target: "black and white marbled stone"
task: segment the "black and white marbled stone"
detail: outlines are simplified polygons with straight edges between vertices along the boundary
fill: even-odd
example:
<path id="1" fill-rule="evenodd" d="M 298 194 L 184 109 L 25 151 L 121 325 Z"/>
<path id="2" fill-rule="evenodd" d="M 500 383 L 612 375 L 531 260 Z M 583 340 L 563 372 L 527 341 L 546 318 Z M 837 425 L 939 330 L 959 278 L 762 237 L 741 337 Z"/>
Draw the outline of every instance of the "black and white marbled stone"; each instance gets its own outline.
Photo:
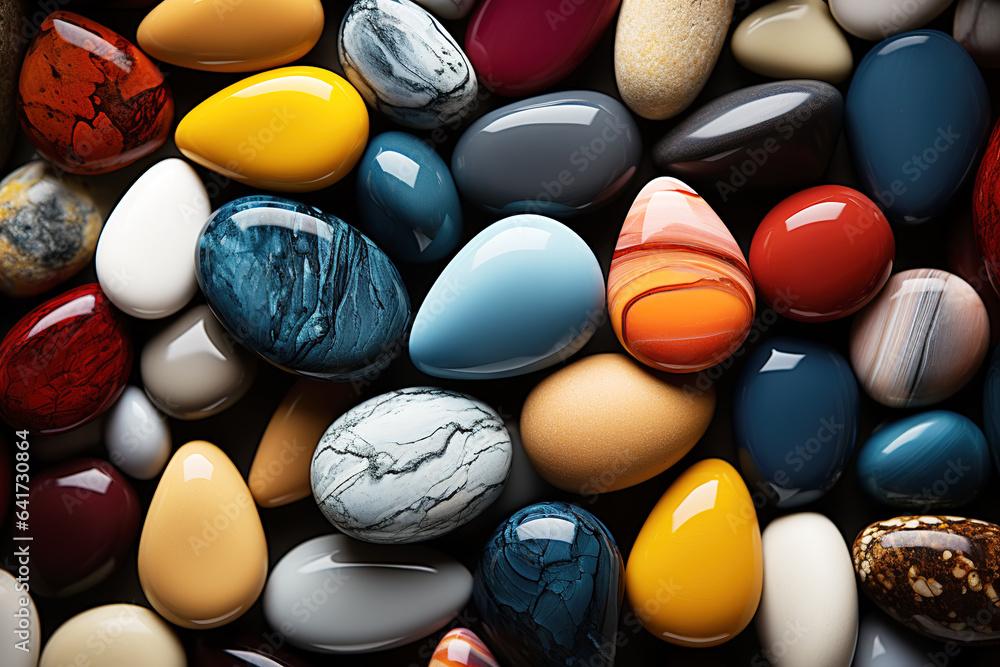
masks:
<path id="1" fill-rule="evenodd" d="M 478 84 L 474 70 L 464 51 L 437 19 L 411 0 L 356 0 L 347 11 L 340 26 L 338 45 L 339 57 L 346 75 L 368 104 L 400 124 L 419 129 L 435 128 L 452 122 L 467 114 L 477 97 Z"/>
<path id="2" fill-rule="evenodd" d="M 380 543 L 407 543 L 431 539 L 452 531 L 477 516 L 493 502 L 501 492 L 510 469 L 512 457 L 511 439 L 500 417 L 488 406 L 464 394 L 435 388 L 419 387 L 392 391 L 369 400 L 345 413 L 324 432 L 311 462 L 312 493 L 324 515 L 342 532 L 365 541 Z"/>

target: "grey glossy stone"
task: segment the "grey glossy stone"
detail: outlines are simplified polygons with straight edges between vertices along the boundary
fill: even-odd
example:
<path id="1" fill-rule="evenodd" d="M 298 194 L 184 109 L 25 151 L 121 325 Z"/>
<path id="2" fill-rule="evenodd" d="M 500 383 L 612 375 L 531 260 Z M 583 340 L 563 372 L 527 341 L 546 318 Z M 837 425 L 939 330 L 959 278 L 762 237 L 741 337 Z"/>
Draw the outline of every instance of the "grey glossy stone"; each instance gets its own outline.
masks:
<path id="1" fill-rule="evenodd" d="M 982 68 L 1000 68 L 1000 0 L 958 0 L 953 25 L 953 36 L 969 53 Z"/>
<path id="2" fill-rule="evenodd" d="M 288 552 L 272 569 L 263 596 L 263 611 L 268 624 L 295 646 L 316 652 L 337 654 L 381 651 L 420 639 L 447 625 L 467 603 L 472 591 L 472 575 L 458 561 L 439 551 L 423 547 L 372 545 L 341 535 L 326 535 L 306 541 Z"/>
<path id="3" fill-rule="evenodd" d="M 564 218 L 594 210 L 608 203 L 625 190 L 636 173 L 641 156 L 642 146 L 639 130 L 627 108 L 615 99 L 594 91 L 568 91 L 542 95 L 510 104 L 486 114 L 470 125 L 457 144 L 452 157 L 452 173 L 461 195 L 495 216 L 531 213 Z"/>
<path id="4" fill-rule="evenodd" d="M 725 200 L 743 188 L 793 188 L 806 186 L 818 180 L 826 170 L 839 136 L 843 118 L 844 102 L 840 92 L 828 83 L 801 79 L 772 82 L 740 89 L 719 97 L 697 110 L 676 126 L 653 147 L 653 160 L 657 167 L 683 179 L 710 186 Z"/>
<path id="5" fill-rule="evenodd" d="M 935 646 L 943 653 L 944 645 L 933 645 L 879 612 L 871 612 L 862 620 L 858 636 L 857 646 L 852 667 L 928 667 L 935 664 L 946 665 L 950 661 L 935 663 L 931 660 L 932 652 L 928 650 Z M 952 653 L 958 647 L 954 644 L 950 644 Z"/>

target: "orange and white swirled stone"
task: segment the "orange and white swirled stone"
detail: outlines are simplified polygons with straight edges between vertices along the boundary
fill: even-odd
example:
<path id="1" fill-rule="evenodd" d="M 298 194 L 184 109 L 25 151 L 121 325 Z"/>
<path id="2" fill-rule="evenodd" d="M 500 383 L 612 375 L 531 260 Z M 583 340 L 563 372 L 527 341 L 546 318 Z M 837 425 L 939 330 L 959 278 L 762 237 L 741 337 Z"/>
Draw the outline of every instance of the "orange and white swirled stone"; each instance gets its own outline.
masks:
<path id="1" fill-rule="evenodd" d="M 472 631 L 462 628 L 458 628 L 447 633 L 436 647 L 428 667 L 499 667 L 498 663 L 484 643 Z"/>
<path id="2" fill-rule="evenodd" d="M 614 330 L 622 344 L 635 358 L 651 367 L 672 372 L 695 372 L 712 366 L 731 356 L 745 340 L 751 328 L 755 311 L 754 287 L 747 261 L 731 233 L 711 207 L 691 188 L 677 178 L 656 178 L 641 190 L 629 211 L 617 243 L 608 280 L 608 308 Z"/>

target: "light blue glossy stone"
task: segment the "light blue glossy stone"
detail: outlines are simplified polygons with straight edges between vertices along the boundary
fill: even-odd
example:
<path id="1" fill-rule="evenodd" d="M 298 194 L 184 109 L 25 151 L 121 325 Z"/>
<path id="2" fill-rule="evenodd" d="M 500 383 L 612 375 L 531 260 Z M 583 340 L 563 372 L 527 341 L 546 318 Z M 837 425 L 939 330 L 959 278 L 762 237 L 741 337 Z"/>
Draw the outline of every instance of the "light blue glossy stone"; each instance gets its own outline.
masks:
<path id="1" fill-rule="evenodd" d="M 971 420 L 954 412 L 939 410 L 912 415 L 885 426 L 873 433 L 861 449 L 857 463 L 857 473 L 860 484 L 875 500 L 897 507 L 925 512 L 958 507 L 973 500 L 989 479 L 990 459 L 987 442 L 982 432 Z"/>
<path id="2" fill-rule="evenodd" d="M 363 231 L 391 256 L 407 262 L 430 262 L 440 260 L 456 249 L 462 235 L 462 212 L 457 190 L 447 165 L 429 145 L 412 135 L 400 132 L 386 132 L 372 139 L 358 166 L 356 193 Z"/>
<path id="3" fill-rule="evenodd" d="M 988 91 L 981 73 L 965 49 L 949 35 L 935 30 L 916 30 L 899 34 L 875 45 L 858 65 L 846 99 L 846 130 L 856 167 L 866 193 L 881 206 L 891 221 L 907 223 L 919 223 L 943 212 L 976 166 L 978 154 L 989 130 L 990 110 Z"/>
<path id="4" fill-rule="evenodd" d="M 997 470 L 1000 471 L 1000 345 L 998 345 L 992 356 L 984 385 L 983 404 L 983 410 L 984 430 Z"/>
<path id="5" fill-rule="evenodd" d="M 559 363 L 578 351 L 592 336 L 598 323 L 603 320 L 605 293 L 603 273 L 593 251 L 576 233 L 557 221 L 542 216 L 525 214 L 498 221 L 478 234 L 448 263 L 421 305 L 414 322 L 409 343 L 410 358 L 421 371 L 437 377 L 464 379 L 490 379 L 521 375 Z"/>

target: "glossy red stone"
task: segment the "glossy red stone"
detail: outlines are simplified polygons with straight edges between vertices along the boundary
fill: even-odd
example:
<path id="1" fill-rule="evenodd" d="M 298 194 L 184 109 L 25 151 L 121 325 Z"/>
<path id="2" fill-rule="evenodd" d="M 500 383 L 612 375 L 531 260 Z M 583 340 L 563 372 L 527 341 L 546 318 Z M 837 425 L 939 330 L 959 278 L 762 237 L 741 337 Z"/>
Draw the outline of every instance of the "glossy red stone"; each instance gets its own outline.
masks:
<path id="1" fill-rule="evenodd" d="M 977 245 L 985 261 L 991 284 L 996 291 L 1000 294 L 1000 121 L 995 125 L 977 173 L 973 194 L 973 213 Z"/>
<path id="2" fill-rule="evenodd" d="M 820 322 L 834 320 L 854 313 L 873 299 L 889 278 L 895 254 L 895 244 L 892 229 L 880 209 L 862 193 L 840 185 L 825 185 L 806 189 L 783 200 L 768 213 L 756 231 L 750 248 L 749 261 L 755 284 L 768 305 L 778 313 L 791 319 L 807 322 Z"/>
<path id="3" fill-rule="evenodd" d="M 492 91 L 505 96 L 522 96 L 531 95 L 554 85 L 569 75 L 588 56 L 615 16 L 620 0 L 481 0 L 469 22 L 465 39 L 465 50 L 483 84 Z"/>
<path id="4" fill-rule="evenodd" d="M 71 461 L 34 475 L 29 496 L 31 547 L 31 591 L 44 596 L 63 597 L 89 589 L 104 579 L 122 562 L 134 543 L 138 530 L 141 512 L 138 496 L 127 480 L 107 461 L 90 458 Z"/>
<path id="5" fill-rule="evenodd" d="M 0 345 L 0 415 L 14 429 L 29 429 L 38 433 L 53 433 L 71 429 L 94 419 L 111 406 L 123 390 L 131 369 L 132 345 L 122 323 L 98 284 L 94 283 L 75 288 L 45 302 L 27 314 L 10 329 Z"/>
<path id="6" fill-rule="evenodd" d="M 29 45 L 20 73 L 18 99 L 22 127 L 31 142 L 42 156 L 67 171 L 80 174 L 100 174 L 123 167 L 159 148 L 168 136 L 174 109 L 172 94 L 159 69 L 138 48 L 116 33 L 79 15 L 60 11 L 48 16 Z"/>

